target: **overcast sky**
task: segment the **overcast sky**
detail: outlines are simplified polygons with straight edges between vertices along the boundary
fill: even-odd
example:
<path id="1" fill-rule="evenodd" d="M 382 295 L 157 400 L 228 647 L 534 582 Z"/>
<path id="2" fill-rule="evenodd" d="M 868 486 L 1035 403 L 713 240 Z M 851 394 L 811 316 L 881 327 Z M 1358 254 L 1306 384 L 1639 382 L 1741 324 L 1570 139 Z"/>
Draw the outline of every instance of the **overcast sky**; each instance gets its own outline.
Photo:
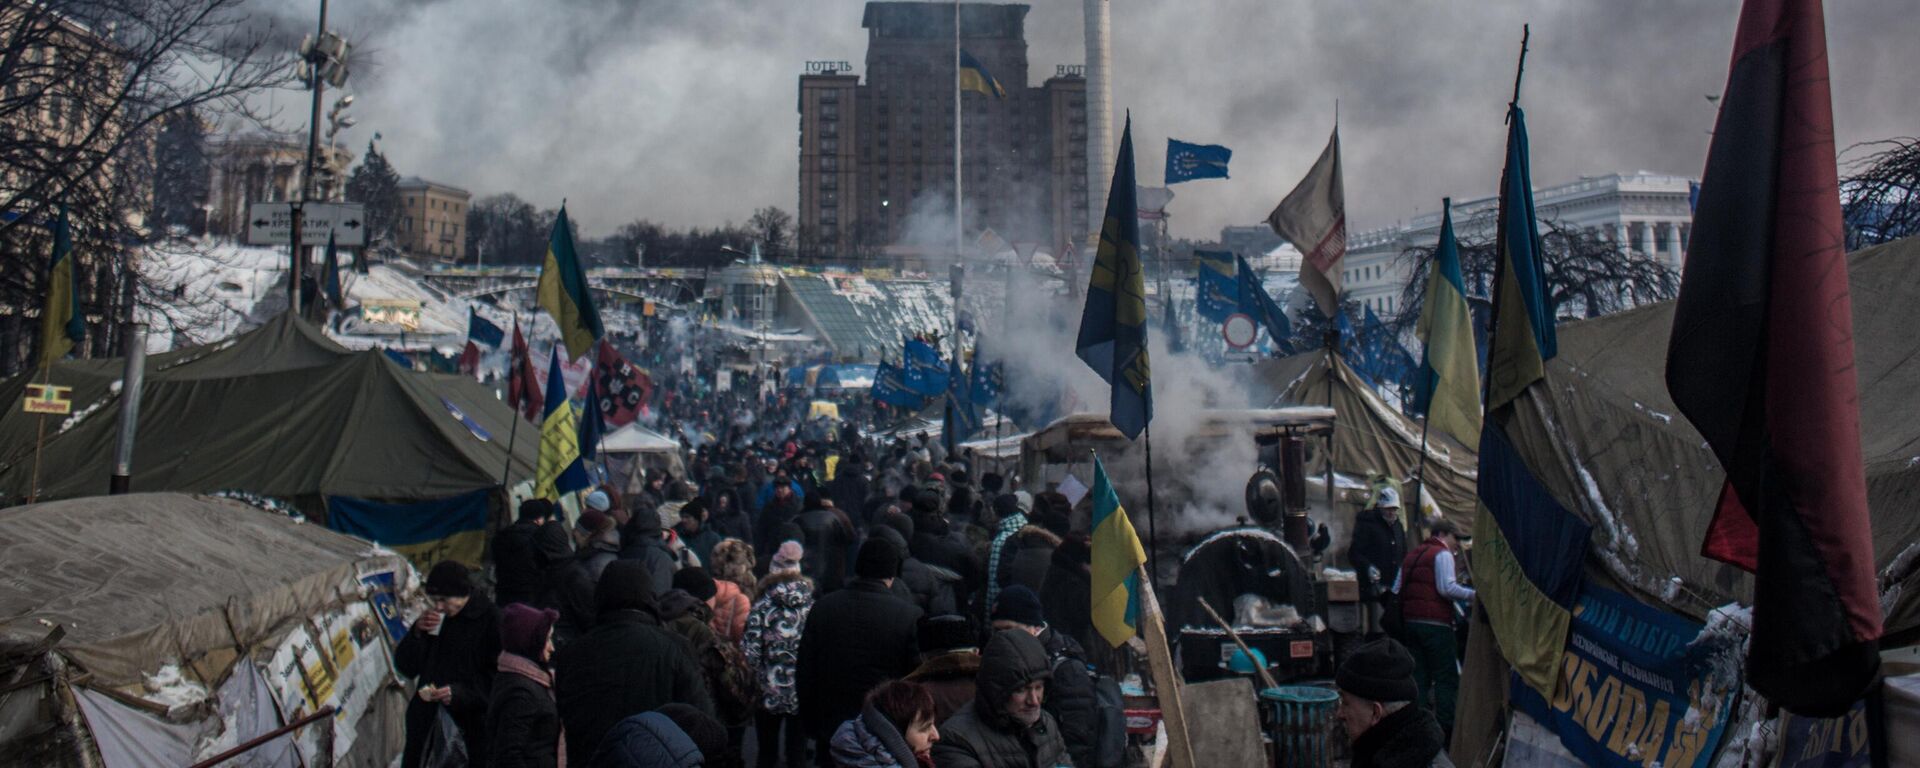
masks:
<path id="1" fill-rule="evenodd" d="M 1179 184 L 1171 210 L 1175 235 L 1208 239 L 1226 224 L 1259 222 L 1306 170 L 1323 146 L 1339 99 L 1349 220 L 1355 231 L 1379 227 L 1438 207 L 1440 197 L 1490 195 L 1500 172 L 1505 113 L 1522 23 L 1533 29 L 1522 102 L 1529 114 L 1535 184 L 1557 184 L 1580 175 L 1639 170 L 1697 176 L 1703 164 L 1715 109 L 1705 97 L 1723 88 L 1739 0 L 1518 0 L 1492 3 L 1463 0 L 1112 0 L 1116 111 L 1132 109 L 1141 184 L 1159 183 L 1166 137 L 1231 147 L 1233 179 Z M 848 60 L 865 74 L 861 0 L 331 0 L 332 27 L 360 41 L 370 60 L 352 74 L 357 126 L 342 137 L 359 152 L 375 130 L 399 172 L 468 187 L 477 196 L 512 191 L 544 207 L 565 199 L 586 233 L 597 236 L 638 217 L 682 227 L 744 221 L 759 205 L 797 206 L 797 77 L 808 59 Z M 1911 0 L 1837 0 L 1826 4 L 1838 144 L 1920 133 L 1912 74 L 1920 71 Z M 1031 84 L 1083 58 L 1080 0 L 1036 0 L 1027 19 Z M 259 0 L 289 27 L 311 28 L 311 0 Z M 275 98 L 289 127 L 304 127 L 304 101 L 291 92 Z"/>

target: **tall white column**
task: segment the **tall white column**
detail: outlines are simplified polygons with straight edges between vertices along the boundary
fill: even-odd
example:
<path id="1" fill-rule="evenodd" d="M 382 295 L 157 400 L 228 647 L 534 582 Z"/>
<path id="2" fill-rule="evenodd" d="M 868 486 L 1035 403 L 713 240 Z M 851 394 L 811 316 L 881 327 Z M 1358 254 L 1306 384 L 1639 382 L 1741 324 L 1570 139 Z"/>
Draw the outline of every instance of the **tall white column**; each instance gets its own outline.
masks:
<path id="1" fill-rule="evenodd" d="M 1681 224 L 1673 222 L 1664 224 L 1669 230 L 1668 251 L 1668 260 L 1675 269 L 1679 269 L 1682 265 L 1684 260 L 1684 252 L 1681 235 Z"/>
<path id="2" fill-rule="evenodd" d="M 1102 225 L 1115 155 L 1112 131 L 1110 18 L 1108 0 L 1083 0 L 1086 86 L 1088 234 L 1098 232 Z"/>
<path id="3" fill-rule="evenodd" d="M 1641 231 L 1642 241 L 1641 255 L 1652 258 L 1657 256 L 1657 246 L 1653 222 L 1647 221 L 1642 221 L 1638 223 Z"/>

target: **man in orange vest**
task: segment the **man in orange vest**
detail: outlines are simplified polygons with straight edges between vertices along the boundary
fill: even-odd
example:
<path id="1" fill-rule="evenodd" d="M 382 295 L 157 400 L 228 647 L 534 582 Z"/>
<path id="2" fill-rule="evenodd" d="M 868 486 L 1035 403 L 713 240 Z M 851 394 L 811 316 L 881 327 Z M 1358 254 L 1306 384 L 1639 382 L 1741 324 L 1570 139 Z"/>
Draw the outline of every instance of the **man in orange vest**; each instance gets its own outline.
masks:
<path id="1" fill-rule="evenodd" d="M 1421 702 L 1429 701 L 1443 731 L 1450 736 L 1459 682 L 1455 629 L 1455 601 L 1471 602 L 1475 590 L 1458 582 L 1454 552 L 1459 548 L 1457 525 L 1450 520 L 1438 519 L 1431 523 L 1429 537 L 1405 556 L 1395 588 L 1400 601 L 1404 625 L 1403 638 L 1415 661 L 1415 674 Z"/>

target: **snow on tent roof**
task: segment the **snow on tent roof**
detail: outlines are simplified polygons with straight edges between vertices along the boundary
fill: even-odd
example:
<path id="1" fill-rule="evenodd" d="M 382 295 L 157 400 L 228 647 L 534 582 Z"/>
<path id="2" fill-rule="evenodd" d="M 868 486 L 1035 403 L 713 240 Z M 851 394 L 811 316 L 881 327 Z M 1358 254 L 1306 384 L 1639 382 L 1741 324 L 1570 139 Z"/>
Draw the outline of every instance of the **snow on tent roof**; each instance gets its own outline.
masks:
<path id="1" fill-rule="evenodd" d="M 921 331 L 946 332 L 952 321 L 952 302 L 946 284 L 927 280 L 871 280 L 862 276 L 827 272 L 783 275 L 783 283 L 828 344 L 843 358 L 853 357 L 871 361 L 881 359 L 901 346 L 903 335 Z"/>
<path id="2" fill-rule="evenodd" d="M 680 449 L 679 443 L 634 421 L 610 432 L 602 439 L 601 450 L 608 453 L 676 452 Z"/>
<path id="3" fill-rule="evenodd" d="M 407 572 L 406 560 L 357 538 L 224 499 L 162 492 L 58 501 L 0 510 L 0 560 L 7 563 L 8 577 L 0 582 L 0 655 L 41 644 L 56 625 L 65 631 L 52 648 L 93 674 L 94 687 L 136 685 L 160 664 L 264 642 L 286 620 L 303 618 L 338 599 L 341 586 L 357 584 L 358 570 Z"/>

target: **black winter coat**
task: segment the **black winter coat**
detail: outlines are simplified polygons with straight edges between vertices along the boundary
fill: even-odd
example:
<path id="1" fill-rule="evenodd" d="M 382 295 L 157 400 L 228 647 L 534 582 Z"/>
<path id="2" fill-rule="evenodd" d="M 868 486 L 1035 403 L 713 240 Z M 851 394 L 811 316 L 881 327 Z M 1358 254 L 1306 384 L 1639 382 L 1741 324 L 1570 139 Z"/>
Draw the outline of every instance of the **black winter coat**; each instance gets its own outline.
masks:
<path id="1" fill-rule="evenodd" d="M 1071 763 L 1055 717 L 1043 708 L 1039 721 L 1028 727 L 1004 714 L 1005 703 L 1014 690 L 1050 672 L 1049 660 L 1041 642 L 1020 631 L 996 632 L 984 653 L 975 699 L 939 726 L 942 739 L 933 746 L 932 759 L 941 768 L 1048 768 Z"/>
<path id="2" fill-rule="evenodd" d="M 922 610 L 892 594 L 883 581 L 859 579 L 837 592 L 820 597 L 809 614 L 801 639 L 797 663 L 797 688 L 800 716 L 807 731 L 823 741 L 843 722 L 859 713 L 867 691 L 882 682 L 907 675 L 917 664 L 916 625 Z"/>
<path id="3" fill-rule="evenodd" d="M 1444 734 L 1432 713 L 1416 704 L 1404 707 L 1380 720 L 1353 741 L 1351 768 L 1454 768 L 1444 748 Z"/>
<path id="4" fill-rule="evenodd" d="M 1076 642 L 1058 631 L 1046 629 L 1039 637 L 1048 654 L 1052 675 L 1048 683 L 1043 708 L 1057 722 L 1068 752 L 1076 765 L 1093 766 L 1098 716 L 1098 706 L 1093 680 L 1087 665 L 1087 656 Z"/>
<path id="5" fill-rule="evenodd" d="M 927 564 L 941 567 L 960 575 L 963 579 L 956 592 L 956 599 L 963 605 L 968 604 L 972 595 L 984 582 L 984 568 L 966 535 L 955 527 L 937 532 L 921 523 L 916 529 L 910 548 L 910 555 Z"/>
<path id="6" fill-rule="evenodd" d="M 892 586 L 895 594 L 910 601 L 929 616 L 958 614 L 962 611 L 955 593 L 963 580 L 958 574 L 944 568 L 927 564 L 909 554 L 903 558 L 900 575 Z M 906 541 L 897 530 L 883 525 L 872 529 L 868 535 L 872 538 L 884 538 L 904 552 L 908 550 Z"/>
<path id="7" fill-rule="evenodd" d="M 1060 537 L 1045 529 L 1034 525 L 1026 525 L 1009 537 L 1001 554 L 996 582 L 1002 590 L 1009 586 L 1017 584 L 1024 585 L 1038 594 L 1043 586 L 1052 555 L 1060 543 Z"/>
<path id="8" fill-rule="evenodd" d="M 1406 553 L 1405 532 L 1399 522 L 1385 520 L 1377 509 L 1362 511 L 1357 518 L 1347 558 L 1355 569 L 1362 598 L 1373 599 L 1392 587 Z M 1369 566 L 1379 572 L 1379 583 L 1374 583 Z"/>
<path id="9" fill-rule="evenodd" d="M 499 612 L 484 593 L 475 592 L 460 613 L 445 618 L 437 637 L 417 628 L 409 631 L 395 650 L 395 666 L 402 675 L 416 678 L 420 685 L 450 686 L 453 696 L 447 708 L 461 730 L 471 754 L 486 754 L 486 714 L 500 648 Z M 416 755 L 426 733 L 407 733 L 407 753 Z M 409 708 L 440 706 L 412 696 L 409 700 Z"/>
<path id="10" fill-rule="evenodd" d="M 554 689 L 558 711 L 567 731 L 569 765 L 586 765 L 596 746 L 614 725 L 630 715 L 651 711 L 671 702 L 684 702 L 711 714 L 714 710 L 697 661 L 690 656 L 683 641 L 662 628 L 654 614 L 639 610 L 615 610 L 599 615 L 592 630 L 556 653 Z"/>
<path id="11" fill-rule="evenodd" d="M 661 530 L 656 528 L 643 529 L 630 527 L 622 532 L 622 544 L 619 554 L 619 560 L 638 560 L 647 566 L 654 595 L 658 596 L 671 588 L 673 574 L 677 568 L 678 560 L 666 544 Z"/>
<path id="12" fill-rule="evenodd" d="M 500 670 L 496 675 L 487 716 L 490 752 L 486 762 L 476 764 L 493 768 L 550 768 L 556 765 L 559 742 L 560 722 L 553 696 L 549 689 L 522 675 Z"/>
<path id="13" fill-rule="evenodd" d="M 546 564 L 536 540 L 540 527 L 529 520 L 522 520 L 500 529 L 495 535 L 491 544 L 495 572 L 495 596 L 499 605 L 518 603 L 537 605 L 545 590 L 546 578 Z"/>
<path id="14" fill-rule="evenodd" d="M 1047 576 L 1039 593 L 1044 614 L 1051 629 L 1072 639 L 1083 649 L 1097 649 L 1106 647 L 1091 623 L 1091 594 L 1090 575 L 1086 565 L 1075 563 L 1065 557 L 1057 556 L 1051 559 Z"/>

